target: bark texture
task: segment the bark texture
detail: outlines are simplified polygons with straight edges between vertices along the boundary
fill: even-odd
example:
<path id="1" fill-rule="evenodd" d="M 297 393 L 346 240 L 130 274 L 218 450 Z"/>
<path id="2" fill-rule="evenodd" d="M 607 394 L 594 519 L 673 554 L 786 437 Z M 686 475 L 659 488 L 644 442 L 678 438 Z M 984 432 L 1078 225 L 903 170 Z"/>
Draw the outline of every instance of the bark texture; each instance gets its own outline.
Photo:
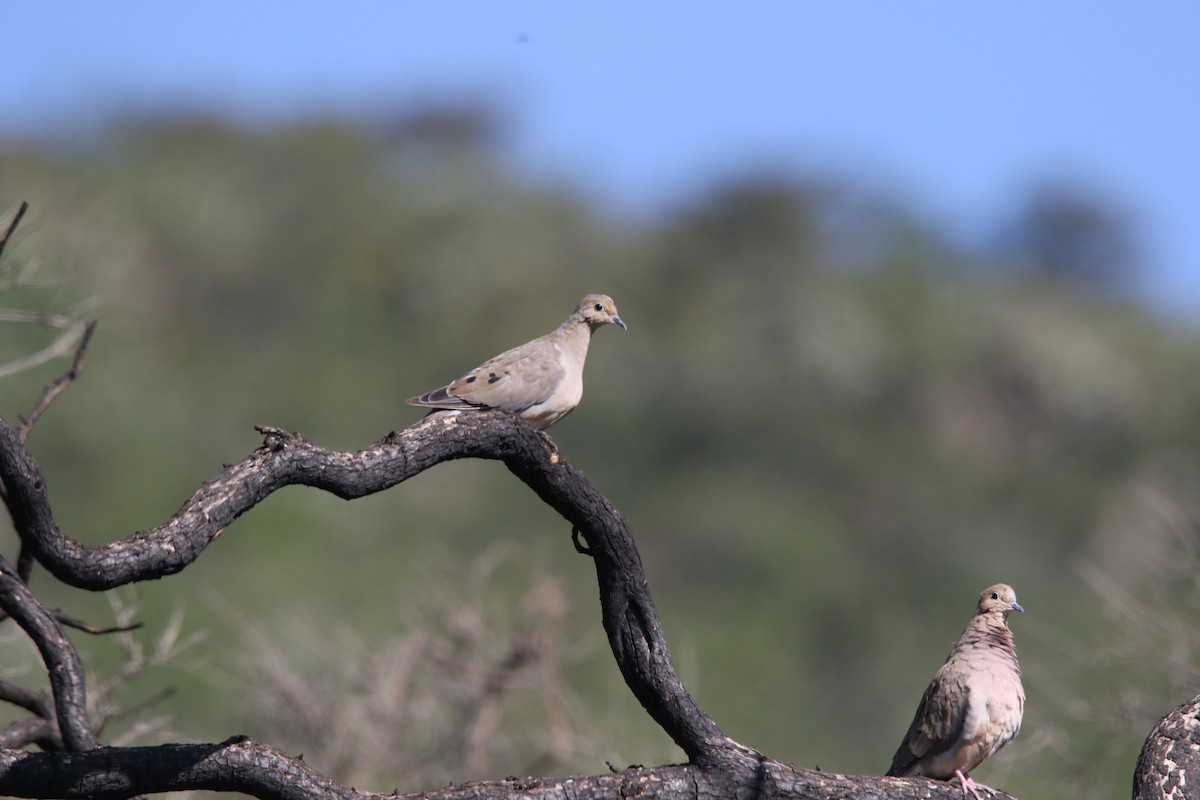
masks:
<path id="1" fill-rule="evenodd" d="M 795 767 L 773 760 L 728 738 L 695 702 L 677 677 L 634 541 L 624 517 L 560 455 L 550 438 L 503 411 L 432 415 L 357 452 L 337 452 L 314 445 L 295 433 L 263 427 L 264 444 L 202 485 L 170 518 L 154 528 L 119 537 L 104 545 L 85 546 L 58 528 L 49 502 L 45 477 L 15 428 L 0 419 L 0 489 L 22 543 L 22 549 L 59 580 L 83 589 L 102 590 L 137 581 L 163 578 L 191 566 L 215 537 L 253 506 L 286 485 L 306 485 L 350 500 L 388 489 L 441 462 L 464 458 L 497 459 L 566 520 L 577 549 L 595 563 L 603 624 L 621 675 L 644 708 L 686 753 L 690 763 L 569 778 L 508 778 L 423 792 L 410 797 L 448 798 L 713 797 L 796 798 L 962 798 L 958 786 L 931 780 L 839 775 Z M 17 621 L 41 649 L 50 674 L 51 696 L 15 692 L 1 699 L 27 707 L 35 716 L 0 733 L 0 795 L 55 798 L 125 798 L 150 793 L 196 789 L 240 792 L 262 798 L 354 798 L 374 796 L 333 782 L 303 762 L 243 736 L 212 744 L 169 744 L 131 748 L 98 748 L 87 716 L 83 679 L 76 653 L 55 619 L 28 590 L 22 575 L 0 559 L 0 607 Z M 63 752 L 32 752 L 15 748 L 37 742 Z"/>
<path id="2" fill-rule="evenodd" d="M 1142 748 L 1135 771 L 1133 793 L 1134 800 L 1183 800 L 1200 796 L 1200 695 L 1181 705 L 1163 717 L 1151 732 Z"/>

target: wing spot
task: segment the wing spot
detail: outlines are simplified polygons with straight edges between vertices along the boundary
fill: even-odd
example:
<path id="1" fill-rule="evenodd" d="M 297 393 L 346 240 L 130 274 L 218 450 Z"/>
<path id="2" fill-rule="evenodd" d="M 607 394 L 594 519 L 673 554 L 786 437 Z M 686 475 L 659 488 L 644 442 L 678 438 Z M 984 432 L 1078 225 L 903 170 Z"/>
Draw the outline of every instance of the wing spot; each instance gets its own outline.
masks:
<path id="1" fill-rule="evenodd" d="M 477 378 L 477 377 L 473 375 L 471 376 L 470 376 L 465 379 L 465 383 L 469 384 L 475 382 Z"/>

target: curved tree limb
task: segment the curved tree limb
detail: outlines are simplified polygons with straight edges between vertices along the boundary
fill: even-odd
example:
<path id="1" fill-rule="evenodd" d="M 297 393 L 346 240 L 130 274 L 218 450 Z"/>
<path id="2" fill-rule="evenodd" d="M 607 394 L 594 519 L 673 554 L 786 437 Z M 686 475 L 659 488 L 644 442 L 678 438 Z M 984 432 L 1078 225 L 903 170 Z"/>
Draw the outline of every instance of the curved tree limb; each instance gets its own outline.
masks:
<path id="1" fill-rule="evenodd" d="M 100 546 L 84 546 L 62 532 L 53 519 L 44 476 L 12 427 L 0 420 L 0 477 L 16 530 L 39 563 L 64 582 L 94 591 L 175 573 L 192 564 L 211 541 L 237 517 L 285 485 L 308 485 L 350 499 L 385 490 L 440 462 L 469 457 L 499 460 L 569 522 L 575 547 L 593 559 L 597 573 L 604 626 L 621 673 L 640 703 L 689 756 L 689 765 L 636 770 L 567 781 L 538 778 L 489 782 L 419 794 L 433 798 L 630 796 L 673 797 L 752 796 L 764 798 L 925 797 L 958 800 L 962 791 L 955 785 L 921 779 L 842 776 L 797 768 L 774 761 L 728 738 L 698 706 L 677 677 L 634 541 L 624 519 L 615 508 L 558 454 L 549 438 L 504 412 L 433 415 L 356 453 L 330 451 L 283 430 L 259 428 L 267 436 L 262 446 L 205 484 L 164 524 Z M 86 753 L 61 754 L 0 750 L 0 794 L 40 797 L 129 797 L 137 794 L 184 789 L 237 790 L 263 798 L 359 797 L 363 794 L 338 785 L 266 745 L 240 738 L 218 744 L 99 749 Z"/>
<path id="2" fill-rule="evenodd" d="M 44 750 L 61 750 L 65 748 L 59 734 L 53 697 L 49 690 L 33 691 L 5 681 L 0 681 L 0 700 L 25 709 L 34 716 L 15 721 L 0 731 L 0 748 L 18 748 L 30 744 L 36 744 Z"/>
<path id="3" fill-rule="evenodd" d="M 75 649 L 63 633 L 53 615 L 41 605 L 6 559 L 0 556 L 0 607 L 23 628 L 38 648 L 49 674 L 57 721 L 65 749 L 76 751 L 89 750 L 97 746 L 96 736 L 87 713 L 86 693 L 83 670 Z"/>
<path id="4" fill-rule="evenodd" d="M 642 705 L 697 764 L 718 761 L 727 756 L 732 743 L 698 707 L 676 676 L 635 544 L 623 517 L 575 470 L 559 458 L 548 440 L 508 413 L 436 414 L 357 453 L 335 452 L 311 444 L 296 434 L 264 427 L 265 444 L 203 486 L 166 523 L 105 545 L 87 547 L 62 533 L 53 519 L 44 476 L 11 427 L 0 421 L 0 467 L 15 528 L 40 563 L 63 582 L 98 591 L 178 572 L 193 562 L 222 529 L 273 492 L 292 483 L 313 486 L 347 499 L 369 495 L 397 484 L 442 461 L 471 457 L 498 459 L 586 537 L 597 570 L 606 632 L 624 678 Z"/>

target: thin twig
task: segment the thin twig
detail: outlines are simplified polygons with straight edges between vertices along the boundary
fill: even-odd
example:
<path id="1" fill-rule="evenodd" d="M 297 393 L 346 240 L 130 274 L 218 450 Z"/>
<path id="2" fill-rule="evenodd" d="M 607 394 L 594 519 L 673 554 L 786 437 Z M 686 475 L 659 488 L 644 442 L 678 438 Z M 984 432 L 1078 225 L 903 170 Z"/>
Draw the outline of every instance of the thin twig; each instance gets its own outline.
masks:
<path id="1" fill-rule="evenodd" d="M 50 694 L 47 690 L 36 691 L 5 681 L 0 681 L 0 701 L 15 705 L 41 717 L 49 719 L 53 718 L 53 705 Z"/>
<path id="2" fill-rule="evenodd" d="M 103 627 L 94 626 L 84 621 L 66 614 L 56 608 L 52 613 L 57 621 L 64 626 L 79 630 L 83 632 L 95 635 L 129 632 L 143 627 L 143 623 L 139 622 L 125 625 L 118 625 Z"/>
<path id="3" fill-rule="evenodd" d="M 11 221 L 2 239 L 0 239 L 0 256 L 2 256 L 5 248 L 20 222 L 27 211 L 29 206 L 27 200 L 22 202 L 17 212 Z"/>
<path id="4" fill-rule="evenodd" d="M 134 718 L 156 706 L 160 705 L 174 696 L 178 692 L 177 687 L 167 686 L 144 700 L 127 708 L 116 709 L 99 724 L 101 729 L 109 723 L 117 720 Z"/>
<path id="5" fill-rule="evenodd" d="M 70 369 L 47 387 L 44 391 L 42 397 L 27 416 L 22 416 L 19 431 L 20 442 L 24 444 L 29 431 L 55 398 L 71 383 L 79 377 L 82 371 L 83 359 L 97 324 L 99 320 L 90 320 L 85 326 Z"/>
<path id="6" fill-rule="evenodd" d="M 69 315 L 63 314 L 50 314 L 45 312 L 22 309 L 0 309 L 0 322 L 8 323 L 29 324 L 60 330 L 67 330 L 78 324 L 76 319 Z"/>
<path id="7" fill-rule="evenodd" d="M 36 367 L 67 354 L 76 344 L 85 328 L 84 324 L 80 324 L 59 336 L 56 340 L 44 349 L 28 356 L 0 365 L 0 378 L 4 378 Z"/>

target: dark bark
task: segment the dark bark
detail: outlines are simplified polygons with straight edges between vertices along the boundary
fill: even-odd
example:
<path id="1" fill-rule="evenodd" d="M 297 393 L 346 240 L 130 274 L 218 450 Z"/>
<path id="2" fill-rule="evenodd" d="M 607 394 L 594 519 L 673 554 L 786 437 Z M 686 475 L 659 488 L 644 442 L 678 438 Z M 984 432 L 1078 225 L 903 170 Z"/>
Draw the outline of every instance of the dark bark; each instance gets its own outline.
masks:
<path id="1" fill-rule="evenodd" d="M 356 453 L 334 452 L 314 445 L 295 434 L 264 427 L 265 444 L 206 483 L 164 524 L 100 546 L 86 547 L 59 530 L 50 508 L 44 475 L 11 426 L 0 420 L 0 478 L 13 522 L 25 548 L 54 576 L 77 587 L 98 590 L 172 574 L 192 564 L 216 535 L 246 511 L 284 485 L 308 485 L 350 500 L 387 489 L 438 463 L 459 458 L 498 459 L 570 523 L 571 530 L 584 538 L 596 568 L 604 627 L 622 675 L 641 704 L 689 756 L 690 764 L 570 779 L 508 779 L 419 793 L 424 797 L 674 797 L 845 798 L 962 797 L 958 786 L 937 781 L 833 775 L 781 764 L 729 739 L 695 703 L 676 675 L 633 538 L 623 517 L 575 470 L 560 458 L 550 439 L 503 412 L 435 414 Z M 189 789 L 238 791 L 264 798 L 364 797 L 321 776 L 302 762 L 249 739 L 237 738 L 218 744 L 89 749 L 87 740 L 68 740 L 69 754 L 0 750 L 0 794 L 36 797 L 130 797 L 138 794 Z M 37 604 L 21 583 L 8 603 L 16 607 Z M 31 628 L 30 636 L 46 636 L 42 628 Z"/>
<path id="2" fill-rule="evenodd" d="M 102 748 L 85 753 L 32 753 L 16 750 L 0 750 L 0 793 L 14 796 L 44 798 L 131 798 L 140 794 L 198 789 L 241 792 L 261 798 L 300 800 L 365 797 L 369 796 L 339 785 L 308 767 L 301 759 L 292 759 L 273 749 L 240 736 L 218 744 L 172 744 L 135 748 Z"/>
<path id="3" fill-rule="evenodd" d="M 91 722 L 87 715 L 86 692 L 83 670 L 78 655 L 53 616 L 36 599 L 6 559 L 0 556 L 0 606 L 30 637 L 38 648 L 48 672 L 59 730 L 66 749 L 80 751 L 96 748 L 97 742 Z"/>
<path id="4" fill-rule="evenodd" d="M 137 794 L 199 789 L 240 792 L 274 800 L 369 800 L 374 797 L 407 800 L 600 800 L 636 797 L 650 799 L 754 798 L 761 800 L 813 798 L 851 798 L 963 800 L 957 785 L 923 779 L 858 777 L 800 769 L 762 757 L 747 759 L 743 765 L 706 768 L 695 765 L 672 765 L 653 768 L 633 768 L 592 776 L 503 778 L 405 794 L 374 794 L 338 785 L 308 767 L 302 760 L 288 757 L 273 748 L 241 736 L 217 744 L 185 745 L 178 744 L 133 748 L 103 748 L 84 754 L 39 754 L 0 749 L 0 792 L 25 797 L 48 798 L 86 798 L 119 800 Z"/>
<path id="5" fill-rule="evenodd" d="M 1133 800 L 1183 800 L 1197 796 L 1197 783 L 1200 779 L 1200 695 L 1177 707 L 1162 718 L 1148 736 L 1141 751 L 1135 772 L 1133 790 Z"/>
<path id="6" fill-rule="evenodd" d="M 49 690 L 34 691 L 0 680 L 0 700 L 29 711 L 34 716 L 15 721 L 0 732 L 0 748 L 17 748 L 30 744 L 35 744 L 43 750 L 61 750 L 65 749 L 57 724 L 57 716 L 54 699 Z"/>
<path id="7" fill-rule="evenodd" d="M 265 445 L 202 486 L 174 516 L 159 526 L 101 546 L 87 547 L 62 533 L 54 521 L 41 468 L 22 446 L 12 428 L 0 422 L 0 465 L 16 530 L 41 564 L 63 582 L 95 591 L 178 572 L 194 561 L 222 529 L 277 489 L 294 484 L 314 486 L 349 500 L 387 489 L 442 461 L 470 457 L 498 459 L 584 535 L 597 570 L 605 629 L 623 675 L 640 702 L 696 763 L 723 759 L 730 742 L 697 706 L 676 676 L 636 547 L 624 519 L 582 476 L 558 456 L 551 442 L 511 415 L 497 412 L 460 415 L 436 414 L 357 453 L 333 452 L 309 443 L 296 434 L 267 428 Z"/>

